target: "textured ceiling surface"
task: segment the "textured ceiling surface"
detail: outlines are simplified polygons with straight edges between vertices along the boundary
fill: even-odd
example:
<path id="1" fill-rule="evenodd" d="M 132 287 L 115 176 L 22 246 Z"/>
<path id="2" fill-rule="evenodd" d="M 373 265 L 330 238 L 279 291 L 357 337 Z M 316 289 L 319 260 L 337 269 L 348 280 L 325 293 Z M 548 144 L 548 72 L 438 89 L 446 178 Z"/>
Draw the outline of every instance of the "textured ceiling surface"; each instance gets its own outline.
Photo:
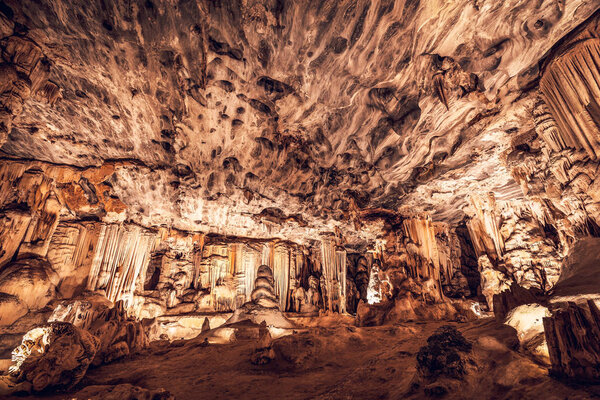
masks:
<path id="1" fill-rule="evenodd" d="M 599 7 L 598 0 L 577 0 L 329 1 L 242 0 L 238 1 L 91 1 L 7 0 L 0 11 L 16 24 L 11 28 L 37 42 L 51 66 L 49 79 L 60 88 L 60 99 L 51 105 L 31 98 L 26 101 L 1 150 L 5 157 L 37 160 L 83 167 L 119 162 L 105 183 L 128 208 L 125 215 L 107 216 L 114 219 L 127 218 L 148 226 L 166 224 L 183 229 L 251 236 L 305 236 L 338 228 L 359 239 L 375 235 L 377 226 L 358 226 L 353 219 L 361 210 L 381 208 L 412 214 L 426 212 L 435 219 L 457 223 L 466 213 L 471 194 L 493 192 L 498 199 L 520 198 L 524 194 L 511 175 L 506 157 L 512 139 L 532 130 L 530 97 L 524 96 L 539 78 L 539 62 L 557 41 L 589 17 Z"/>

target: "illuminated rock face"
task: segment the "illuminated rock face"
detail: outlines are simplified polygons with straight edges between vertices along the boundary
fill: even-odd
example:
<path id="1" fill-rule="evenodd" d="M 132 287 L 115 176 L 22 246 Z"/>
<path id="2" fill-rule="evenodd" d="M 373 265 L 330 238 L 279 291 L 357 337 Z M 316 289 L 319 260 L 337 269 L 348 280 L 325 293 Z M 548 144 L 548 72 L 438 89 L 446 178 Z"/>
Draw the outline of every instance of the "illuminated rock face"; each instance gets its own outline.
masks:
<path id="1" fill-rule="evenodd" d="M 78 179 L 71 196 L 97 197 L 97 214 L 108 199 L 118 199 L 128 207 L 116 212 L 145 226 L 165 224 L 187 230 L 300 240 L 337 226 L 353 241 L 369 240 L 378 234 L 369 228 L 357 229 L 351 218 L 357 209 L 381 206 L 394 209 L 406 204 L 408 210 L 433 213 L 435 218 L 456 222 L 470 212 L 470 194 L 493 192 L 503 201 L 522 197 L 504 159 L 513 139 L 531 130 L 529 86 L 536 84 L 538 62 L 557 41 L 596 11 L 593 1 L 492 4 L 464 1 L 434 7 L 418 2 L 271 3 L 267 2 L 150 2 L 129 7 L 119 4 L 106 9 L 100 2 L 76 2 L 63 9 L 55 2 L 8 1 L 2 14 L 3 66 L 15 73 L 6 73 L 7 111 L 3 151 L 10 156 L 85 167 L 111 164 L 115 170 L 99 182 Z"/>
<path id="2" fill-rule="evenodd" d="M 25 381 L 29 383 L 33 391 L 38 392 L 47 388 L 60 389 L 70 389 L 83 378 L 99 347 L 99 340 L 91 334 L 68 323 L 55 322 L 43 327 L 37 328 L 29 332 L 24 336 L 22 344 L 13 351 L 12 357 L 13 363 L 10 369 L 10 374 L 18 381 Z"/>
<path id="3" fill-rule="evenodd" d="M 225 325 L 238 323 L 248 320 L 256 324 L 266 324 L 266 326 L 278 328 L 293 328 L 294 324 L 285 317 L 281 311 L 278 300 L 275 294 L 274 286 L 275 282 L 271 268 L 266 265 L 260 265 L 257 271 L 257 275 L 251 297 L 252 300 L 243 304 L 240 308 L 235 311 L 231 317 L 226 321 Z"/>
<path id="4" fill-rule="evenodd" d="M 151 375 L 132 367 L 140 381 L 129 387 L 116 371 L 160 354 L 166 371 L 174 365 L 183 376 L 201 364 L 214 388 L 222 384 L 210 371 L 240 357 L 225 353 L 234 348 L 250 357 L 253 370 L 294 366 L 294 376 L 309 366 L 317 372 L 301 390 L 318 389 L 318 397 L 396 398 L 477 393 L 480 384 L 492 398 L 505 395 L 488 391 L 534 385 L 539 390 L 551 364 L 556 375 L 599 382 L 597 259 L 581 254 L 596 254 L 600 244 L 584 236 L 600 236 L 600 14 L 598 0 L 418 1 L 360 0 L 324 1 L 196 1 L 0 0 L 0 353 L 25 336 L 12 367 L 14 384 L 32 391 L 73 387 L 93 363 L 98 375 L 111 364 L 110 385 L 82 390 L 80 397 L 171 396 L 140 384 L 161 379 L 162 365 Z M 326 392 L 317 373 L 349 364 L 360 375 L 385 369 L 383 383 L 356 394 L 344 391 L 351 380 L 334 373 L 326 378 L 340 387 Z M 435 329 L 426 321 L 452 321 L 456 328 Z M 209 380 L 194 375 L 176 390 Z M 216 350 L 208 342 L 227 341 L 238 340 Z M 393 358 L 381 359 L 381 348 L 394 350 Z M 417 371 L 413 381 L 402 374 L 407 370 Z M 374 360 L 368 369 L 353 364 Z M 231 381 L 245 368 L 239 362 Z M 366 374 L 359 382 L 379 382 Z M 258 343 L 243 342 L 256 333 Z"/>
<path id="5" fill-rule="evenodd" d="M 355 315 L 357 325 L 373 325 L 418 319 L 466 320 L 493 310 L 501 323 L 513 310 L 512 321 L 529 305 L 565 290 L 564 258 L 584 236 L 600 236 L 600 12 L 596 1 L 459 1 L 437 3 L 413 1 L 162 1 L 129 2 L 8 0 L 0 3 L 0 326 L 25 326 L 46 311 L 53 321 L 67 320 L 103 338 L 96 360 L 109 361 L 145 344 L 139 325 L 124 317 L 153 319 L 155 337 L 171 328 L 171 339 L 247 318 L 285 328 L 293 327 L 284 312 L 300 319 L 335 313 Z M 118 303 L 119 316 L 96 327 L 93 322 Z M 537 347 L 540 331 L 528 342 Z"/>

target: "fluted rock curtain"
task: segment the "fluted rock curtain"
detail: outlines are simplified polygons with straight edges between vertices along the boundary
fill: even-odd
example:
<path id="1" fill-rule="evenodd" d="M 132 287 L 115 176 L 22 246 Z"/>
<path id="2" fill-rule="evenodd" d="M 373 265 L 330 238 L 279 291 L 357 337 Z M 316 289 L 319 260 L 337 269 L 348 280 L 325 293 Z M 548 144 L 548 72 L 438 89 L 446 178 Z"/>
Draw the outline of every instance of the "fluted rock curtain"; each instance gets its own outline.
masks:
<path id="1" fill-rule="evenodd" d="M 542 136 L 552 148 L 569 147 L 586 151 L 590 158 L 597 160 L 600 154 L 600 39 L 594 38 L 579 43 L 565 53 L 559 56 L 548 65 L 540 81 L 540 89 L 542 96 L 558 126 L 561 138 L 555 139 Z"/>

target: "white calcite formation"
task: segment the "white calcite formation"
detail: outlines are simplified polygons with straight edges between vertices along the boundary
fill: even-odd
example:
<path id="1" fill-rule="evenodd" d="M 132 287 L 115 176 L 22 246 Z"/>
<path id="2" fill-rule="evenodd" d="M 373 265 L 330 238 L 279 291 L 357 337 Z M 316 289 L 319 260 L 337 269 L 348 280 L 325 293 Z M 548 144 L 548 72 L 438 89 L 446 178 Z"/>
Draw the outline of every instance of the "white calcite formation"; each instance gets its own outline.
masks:
<path id="1" fill-rule="evenodd" d="M 293 328 L 295 325 L 284 316 L 279 307 L 279 302 L 275 294 L 274 285 L 273 273 L 268 265 L 261 265 L 258 269 L 253 291 L 251 295 L 251 301 L 244 304 L 234 312 L 230 319 L 226 321 L 225 325 L 229 325 L 248 320 L 258 325 L 265 324 L 270 327 L 281 328 Z"/>

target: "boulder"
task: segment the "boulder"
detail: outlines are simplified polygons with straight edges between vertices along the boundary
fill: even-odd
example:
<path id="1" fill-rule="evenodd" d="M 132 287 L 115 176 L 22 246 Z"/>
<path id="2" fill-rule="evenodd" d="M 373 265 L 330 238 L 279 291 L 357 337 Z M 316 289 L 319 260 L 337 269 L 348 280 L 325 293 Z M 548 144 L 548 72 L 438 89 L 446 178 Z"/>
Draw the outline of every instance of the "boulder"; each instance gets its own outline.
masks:
<path id="1" fill-rule="evenodd" d="M 23 337 L 22 344 L 13 350 L 12 357 L 12 364 L 8 370 L 15 383 L 30 382 L 32 390 L 38 392 L 48 388 L 56 390 L 68 390 L 78 383 L 84 376 L 99 347 L 99 340 L 88 332 L 69 323 L 61 322 L 53 322 L 41 327 L 36 328 L 30 331 Z"/>
<path id="2" fill-rule="evenodd" d="M 600 383 L 600 312 L 593 301 L 589 300 L 587 306 L 569 303 L 566 309 L 556 311 L 551 317 L 545 317 L 543 321 L 548 347 L 550 361 L 552 366 L 551 373 L 555 376 L 583 383 Z"/>
<path id="3" fill-rule="evenodd" d="M 526 289 L 513 282 L 508 289 L 504 290 L 501 292 L 493 295 L 493 311 L 496 318 L 499 322 L 503 321 L 511 310 L 521 305 L 537 303 L 538 301 L 535 293 L 535 289 Z"/>
<path id="4" fill-rule="evenodd" d="M 55 289 L 58 282 L 58 276 L 53 270 L 49 262 L 44 259 L 37 257 L 31 257 L 17 260 L 6 265 L 0 273 L 0 292 L 9 294 L 18 297 L 22 304 L 32 310 L 37 310 L 42 308 L 55 297 Z"/>
<path id="5" fill-rule="evenodd" d="M 466 354 L 471 353 L 472 344 L 455 328 L 451 326 L 443 326 L 434 332 L 427 340 L 427 346 L 421 347 L 417 355 L 417 370 L 420 375 L 426 378 L 436 378 L 441 376 L 453 378 L 461 378 L 465 373 Z"/>

